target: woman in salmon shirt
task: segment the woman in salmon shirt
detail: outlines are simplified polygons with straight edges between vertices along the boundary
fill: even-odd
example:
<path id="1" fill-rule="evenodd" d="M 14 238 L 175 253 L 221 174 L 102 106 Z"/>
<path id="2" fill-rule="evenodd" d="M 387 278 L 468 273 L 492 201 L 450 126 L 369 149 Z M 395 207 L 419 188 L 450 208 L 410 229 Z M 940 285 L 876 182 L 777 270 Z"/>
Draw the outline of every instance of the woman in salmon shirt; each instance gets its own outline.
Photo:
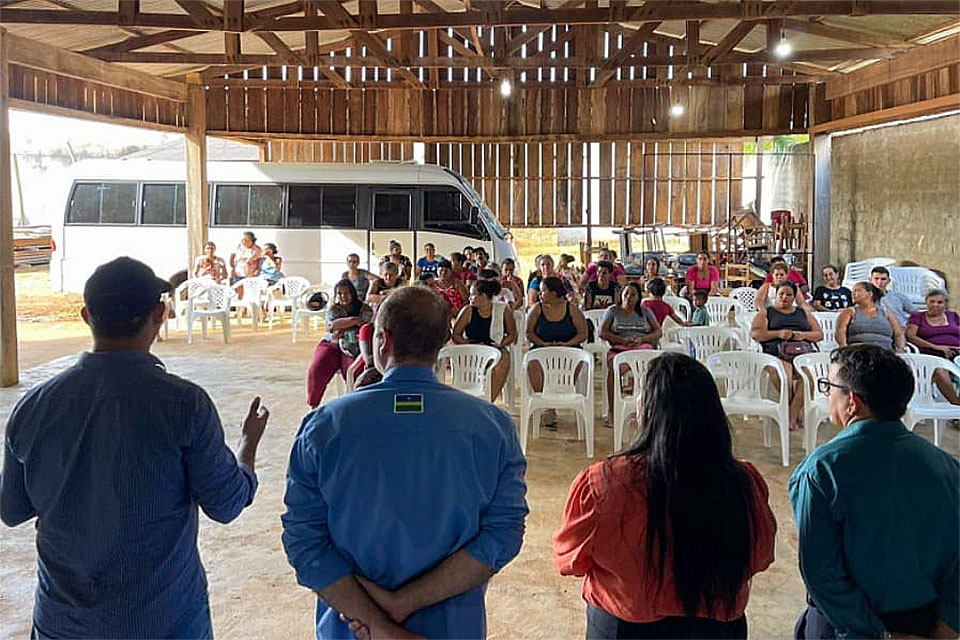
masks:
<path id="1" fill-rule="evenodd" d="M 582 594 L 587 603 L 587 638 L 747 638 L 745 611 L 751 577 L 773 563 L 776 522 L 768 503 L 768 488 L 755 467 L 732 457 L 730 430 L 714 382 L 706 367 L 686 356 L 669 352 L 652 361 L 643 382 L 643 404 L 638 407 L 642 434 L 629 450 L 587 467 L 574 479 L 560 528 L 553 538 L 554 563 L 562 575 L 584 576 Z"/>
<path id="2" fill-rule="evenodd" d="M 692 298 L 694 291 L 699 290 L 707 291 L 708 296 L 715 296 L 719 295 L 719 290 L 720 274 L 718 269 L 710 264 L 710 254 L 704 251 L 698 253 L 696 257 L 696 265 L 690 267 L 685 274 L 685 282 L 687 289 L 688 297 Z"/>

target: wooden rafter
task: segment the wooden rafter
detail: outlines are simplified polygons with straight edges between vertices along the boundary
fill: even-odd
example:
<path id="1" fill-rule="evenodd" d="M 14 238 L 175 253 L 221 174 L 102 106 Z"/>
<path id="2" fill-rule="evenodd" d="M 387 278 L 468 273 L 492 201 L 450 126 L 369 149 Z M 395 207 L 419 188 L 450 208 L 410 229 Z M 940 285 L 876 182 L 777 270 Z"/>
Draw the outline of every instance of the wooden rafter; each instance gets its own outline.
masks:
<path id="1" fill-rule="evenodd" d="M 209 30 L 216 30 L 221 29 L 226 30 L 220 18 L 212 12 L 208 5 L 200 0 L 174 0 L 180 7 L 186 11 L 197 27 Z"/>
<path id="2" fill-rule="evenodd" d="M 283 63 L 295 66 L 309 66 L 307 60 L 300 52 L 292 50 L 279 36 L 270 32 L 255 32 L 254 34 L 277 53 Z M 321 64 L 316 68 L 336 86 L 344 89 L 350 86 L 344 78 L 334 70 L 330 69 L 328 64 Z"/>
<path id="3" fill-rule="evenodd" d="M 956 0 L 811 0 L 785 2 L 781 0 L 753 0 L 749 2 L 719 0 L 715 2 L 648 2 L 627 12 L 626 20 L 622 20 L 622 10 L 616 7 L 561 8 L 549 9 L 522 6 L 484 11 L 437 12 L 414 14 L 376 14 L 367 29 L 423 29 L 468 26 L 506 26 L 564 24 L 602 24 L 621 21 L 630 22 L 725 19 L 752 20 L 799 17 L 865 15 L 957 15 Z M 58 11 L 12 7 L 4 10 L 3 22 L 12 24 L 118 25 L 118 11 Z M 325 12 L 322 16 L 296 16 L 284 15 L 271 19 L 260 19 L 247 25 L 248 30 L 289 31 L 354 29 L 361 28 L 353 16 L 348 19 Z M 200 10 L 210 11 L 204 4 L 199 10 L 197 0 L 178 0 L 185 5 L 193 7 L 193 14 L 178 14 L 139 12 L 131 26 L 176 29 L 196 30 Z M 209 30 L 223 30 L 222 22 L 215 25 L 211 20 Z M 329 0 L 317 0 L 322 4 Z"/>
<path id="4" fill-rule="evenodd" d="M 660 25 L 659 21 L 645 24 L 641 27 L 632 35 L 624 41 L 622 46 L 616 53 L 606 60 L 597 71 L 593 85 L 597 86 L 602 86 L 615 75 L 617 68 L 622 66 L 631 56 L 654 31 Z"/>
<path id="5" fill-rule="evenodd" d="M 897 38 L 846 28 L 837 27 L 825 24 L 815 19 L 804 20 L 800 19 L 786 19 L 783 26 L 787 30 L 814 35 L 863 46 L 882 47 L 910 47 L 909 43 Z"/>
<path id="6" fill-rule="evenodd" d="M 82 53 L 96 57 L 102 53 L 132 51 L 208 33 L 204 31 L 168 30 L 151 34 L 137 36 L 114 43 L 82 51 Z"/>

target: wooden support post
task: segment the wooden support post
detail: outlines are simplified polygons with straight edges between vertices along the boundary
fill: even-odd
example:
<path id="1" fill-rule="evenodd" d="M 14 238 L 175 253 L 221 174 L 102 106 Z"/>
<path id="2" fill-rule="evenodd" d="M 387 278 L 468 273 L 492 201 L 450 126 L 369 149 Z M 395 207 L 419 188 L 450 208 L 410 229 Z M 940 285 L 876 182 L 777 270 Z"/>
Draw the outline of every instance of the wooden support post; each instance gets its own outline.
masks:
<path id="1" fill-rule="evenodd" d="M 9 107 L 8 39 L 6 29 L 0 29 L 0 386 L 5 387 L 16 385 L 19 381 L 19 372 L 13 244 L 13 209 L 10 164 Z"/>
<path id="2" fill-rule="evenodd" d="M 208 211 L 209 203 L 207 177 L 206 120 L 205 88 L 199 74 L 188 74 L 188 93 L 187 114 L 189 125 L 185 136 L 186 152 L 186 205 L 188 261 L 187 268 L 189 274 L 197 257 L 201 255 L 208 238 Z"/>
<path id="3" fill-rule="evenodd" d="M 815 165 L 813 187 L 813 218 L 812 222 L 813 230 L 813 262 L 811 274 L 819 274 L 824 266 L 831 263 L 831 159 L 832 141 L 830 133 L 812 136 Z"/>

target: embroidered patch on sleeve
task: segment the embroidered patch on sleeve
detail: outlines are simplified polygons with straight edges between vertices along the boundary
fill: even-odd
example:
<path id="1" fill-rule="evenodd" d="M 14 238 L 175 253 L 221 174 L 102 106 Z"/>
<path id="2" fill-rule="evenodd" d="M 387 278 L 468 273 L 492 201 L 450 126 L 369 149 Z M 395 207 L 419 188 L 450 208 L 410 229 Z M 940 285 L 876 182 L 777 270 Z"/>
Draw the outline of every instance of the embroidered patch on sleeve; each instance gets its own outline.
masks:
<path id="1" fill-rule="evenodd" d="M 423 413 L 424 402 L 422 394 L 395 394 L 394 409 L 394 413 Z"/>

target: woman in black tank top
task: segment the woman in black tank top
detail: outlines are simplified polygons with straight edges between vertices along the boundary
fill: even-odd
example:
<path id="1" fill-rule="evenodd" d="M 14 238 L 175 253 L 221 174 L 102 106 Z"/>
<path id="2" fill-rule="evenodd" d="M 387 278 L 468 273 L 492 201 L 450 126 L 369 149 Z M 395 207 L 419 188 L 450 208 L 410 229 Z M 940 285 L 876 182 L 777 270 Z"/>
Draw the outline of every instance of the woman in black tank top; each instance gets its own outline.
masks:
<path id="1" fill-rule="evenodd" d="M 492 329 L 492 322 L 495 315 L 494 303 L 493 299 L 500 293 L 501 285 L 497 280 L 478 280 L 472 284 L 470 291 L 469 304 L 461 310 L 454 325 L 452 340 L 455 344 L 480 344 L 493 346 L 501 349 L 501 359 L 493 369 L 491 382 L 492 398 L 496 398 L 502 390 L 510 371 L 510 358 L 507 348 L 517 340 L 517 332 L 512 310 L 504 303 L 495 303 L 502 305 L 502 338 L 495 341 Z"/>

